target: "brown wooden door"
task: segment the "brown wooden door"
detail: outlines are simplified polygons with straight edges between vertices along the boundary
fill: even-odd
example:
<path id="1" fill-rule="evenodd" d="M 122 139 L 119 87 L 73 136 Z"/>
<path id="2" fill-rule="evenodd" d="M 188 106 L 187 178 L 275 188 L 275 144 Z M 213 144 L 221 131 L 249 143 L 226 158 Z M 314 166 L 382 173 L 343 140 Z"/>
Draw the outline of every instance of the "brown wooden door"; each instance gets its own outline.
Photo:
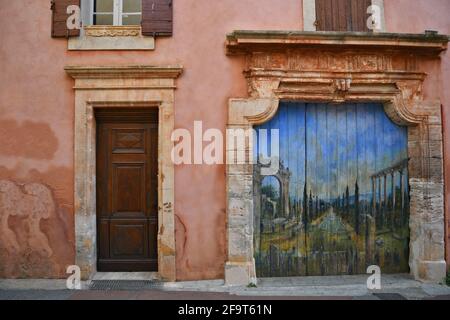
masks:
<path id="1" fill-rule="evenodd" d="M 131 112 L 121 109 L 115 110 L 101 110 L 96 112 L 97 124 L 97 224 L 98 246 L 98 271 L 121 271 L 125 272 L 142 271 L 157 271 L 157 231 L 158 227 L 157 192 L 157 167 L 158 117 L 157 110 L 150 109 L 135 110 Z"/>

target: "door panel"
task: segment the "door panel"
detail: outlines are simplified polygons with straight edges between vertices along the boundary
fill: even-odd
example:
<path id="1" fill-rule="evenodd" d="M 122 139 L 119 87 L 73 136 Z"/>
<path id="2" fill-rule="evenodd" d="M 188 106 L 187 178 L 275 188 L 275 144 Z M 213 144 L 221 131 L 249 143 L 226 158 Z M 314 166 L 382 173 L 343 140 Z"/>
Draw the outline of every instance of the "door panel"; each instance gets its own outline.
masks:
<path id="1" fill-rule="evenodd" d="M 110 245 L 111 251 L 111 258 L 134 258 L 139 259 L 140 257 L 144 257 L 148 255 L 148 231 L 146 222 L 143 218 L 142 220 L 114 220 L 110 222 L 110 229 L 111 241 Z"/>
<path id="2" fill-rule="evenodd" d="M 145 153 L 145 130 L 139 129 L 114 129 L 112 134 L 113 140 L 113 153 L 117 154 L 118 153 L 124 153 L 128 154 L 133 153 Z"/>
<path id="3" fill-rule="evenodd" d="M 146 204 L 145 199 L 146 194 L 145 193 L 146 186 L 145 175 L 146 170 L 144 163 L 126 163 L 123 162 L 119 163 L 113 163 L 112 168 L 113 194 L 112 199 L 112 214 L 116 215 L 120 215 L 128 213 L 139 215 L 145 217 Z"/>
<path id="4" fill-rule="evenodd" d="M 157 110 L 150 111 L 143 109 L 141 114 L 134 108 L 132 115 L 122 108 L 106 112 L 102 110 L 96 113 L 97 123 L 97 197 L 98 271 L 157 271 L 157 173 L 157 118 Z"/>
<path id="5" fill-rule="evenodd" d="M 279 129 L 280 169 L 276 175 L 268 177 L 260 176 L 261 165 L 257 165 L 254 171 L 255 235 L 255 255 L 258 276 L 263 277 L 320 275 L 364 274 L 368 265 L 378 264 L 384 273 L 408 272 L 409 238 L 408 220 L 409 214 L 408 160 L 407 147 L 407 128 L 396 126 L 386 115 L 381 104 L 354 104 L 340 105 L 292 103 L 281 103 L 278 113 L 271 121 L 255 129 Z M 272 150 L 270 140 L 264 150 Z M 255 156 L 268 155 L 260 150 Z M 258 146 L 264 145 L 264 141 L 258 140 Z"/>

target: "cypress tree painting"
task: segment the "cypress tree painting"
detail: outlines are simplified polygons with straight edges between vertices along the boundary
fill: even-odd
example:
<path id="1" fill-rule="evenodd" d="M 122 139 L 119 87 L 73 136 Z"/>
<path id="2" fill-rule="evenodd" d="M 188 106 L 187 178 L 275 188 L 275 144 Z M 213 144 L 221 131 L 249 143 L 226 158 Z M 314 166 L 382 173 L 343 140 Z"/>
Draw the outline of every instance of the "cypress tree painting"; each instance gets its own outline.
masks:
<path id="1" fill-rule="evenodd" d="M 279 129 L 279 142 L 269 141 L 264 150 L 255 150 L 255 156 L 267 158 L 271 143 L 279 143 L 279 172 L 273 176 L 261 176 L 262 163 L 254 165 L 255 234 L 255 256 L 258 277 L 305 276 L 355 274 L 365 273 L 368 265 L 378 264 L 384 273 L 408 272 L 409 247 L 409 196 L 407 140 L 407 128 L 396 125 L 388 118 L 381 104 L 348 104 L 342 105 L 282 102 L 274 119 L 254 129 Z"/>

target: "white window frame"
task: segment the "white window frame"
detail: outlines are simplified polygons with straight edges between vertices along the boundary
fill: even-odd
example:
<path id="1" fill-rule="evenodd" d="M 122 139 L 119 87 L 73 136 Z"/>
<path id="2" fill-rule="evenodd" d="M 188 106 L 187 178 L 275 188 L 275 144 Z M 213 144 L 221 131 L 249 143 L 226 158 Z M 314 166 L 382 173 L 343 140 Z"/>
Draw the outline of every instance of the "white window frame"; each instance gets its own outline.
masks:
<path id="1" fill-rule="evenodd" d="M 113 14 L 113 26 L 122 26 L 123 24 L 123 16 L 126 15 L 142 15 L 142 9 L 141 12 L 128 12 L 124 13 L 123 10 L 123 0 L 113 0 L 113 12 L 107 12 L 103 13 L 103 12 L 99 13 L 95 12 L 95 1 L 92 1 L 91 6 L 91 20 L 93 24 L 94 19 L 94 15 L 109 14 L 107 15 Z"/>

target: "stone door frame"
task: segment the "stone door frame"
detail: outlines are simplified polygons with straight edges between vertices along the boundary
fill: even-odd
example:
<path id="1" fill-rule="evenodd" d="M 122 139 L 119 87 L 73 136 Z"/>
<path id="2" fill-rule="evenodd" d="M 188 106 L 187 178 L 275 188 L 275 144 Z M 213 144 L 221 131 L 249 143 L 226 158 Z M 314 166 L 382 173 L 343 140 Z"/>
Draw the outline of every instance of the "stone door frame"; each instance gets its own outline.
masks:
<path id="1" fill-rule="evenodd" d="M 74 191 L 76 254 L 76 263 L 81 269 L 83 279 L 90 279 L 96 271 L 97 261 L 96 196 L 96 124 L 94 112 L 96 108 L 147 108 L 159 108 L 158 158 L 158 275 L 162 280 L 176 281 L 174 206 L 174 165 L 171 159 L 172 148 L 171 135 L 174 129 L 174 100 L 175 80 L 182 72 L 182 67 L 127 66 L 107 67 L 68 66 L 64 69 L 75 81 L 75 126 L 74 139 L 75 143 L 74 172 Z"/>
<path id="2" fill-rule="evenodd" d="M 390 35 L 321 33 L 236 31 L 228 36 L 227 48 L 229 55 L 245 55 L 247 62 L 245 73 L 249 90 L 249 99 L 230 99 L 228 129 L 238 129 L 249 130 L 272 119 L 277 112 L 280 102 L 284 100 L 321 103 L 382 103 L 389 118 L 397 124 L 408 127 L 408 144 L 410 184 L 410 272 L 416 279 L 438 282 L 444 278 L 446 270 L 445 251 L 442 127 L 440 101 L 424 101 L 422 89 L 427 75 L 418 68 L 421 59 L 439 59 L 439 55 L 447 46 L 448 38 L 440 36 L 431 39 L 423 35 Z M 228 258 L 225 268 L 225 280 L 228 285 L 244 285 L 257 282 L 253 242 L 253 167 L 250 162 L 253 152 L 252 138 L 247 140 L 243 148 L 233 144 L 227 146 L 227 204 Z M 230 158 L 240 153 L 249 154 L 248 163 L 242 164 L 231 163 Z"/>

